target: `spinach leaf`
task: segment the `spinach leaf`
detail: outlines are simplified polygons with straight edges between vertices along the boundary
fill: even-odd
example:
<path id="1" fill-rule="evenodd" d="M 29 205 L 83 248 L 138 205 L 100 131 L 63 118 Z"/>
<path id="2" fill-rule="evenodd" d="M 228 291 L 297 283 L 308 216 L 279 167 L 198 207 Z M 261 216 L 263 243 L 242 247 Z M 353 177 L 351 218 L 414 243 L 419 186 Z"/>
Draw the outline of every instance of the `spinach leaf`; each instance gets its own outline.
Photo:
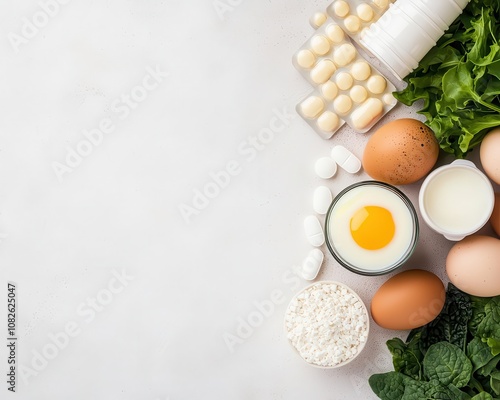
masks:
<path id="1" fill-rule="evenodd" d="M 477 391 L 479 393 L 484 391 L 484 388 L 482 384 L 476 377 L 472 376 L 470 382 L 469 380 L 468 387 L 464 389 L 466 390 L 472 394 L 476 394 Z"/>
<path id="2" fill-rule="evenodd" d="M 474 322 L 474 334 L 482 339 L 486 341 L 492 352 L 495 355 L 500 353 L 500 296 L 489 298 L 485 304 L 484 301 L 478 303 L 485 306 L 482 312 L 479 308 L 480 306 L 476 309 L 477 314 L 473 320 Z"/>
<path id="3" fill-rule="evenodd" d="M 408 380 L 405 385 L 405 391 L 401 400 L 419 400 L 430 399 L 453 400 L 470 400 L 471 398 L 468 394 L 464 392 L 452 385 L 444 386 L 440 385 L 438 381 L 429 381 L 431 382 Z"/>
<path id="4" fill-rule="evenodd" d="M 483 341 L 478 337 L 474 337 L 467 345 L 467 355 L 471 361 L 473 366 L 473 372 L 477 371 L 481 368 L 487 365 L 494 357 L 487 343 Z"/>
<path id="5" fill-rule="evenodd" d="M 376 395 L 383 400 L 420 400 L 431 399 L 454 400 L 470 400 L 471 396 L 451 384 L 447 386 L 443 386 L 437 380 L 429 381 L 419 381 L 397 372 L 391 372 L 383 374 L 376 374 L 370 377 L 369 384 Z"/>
<path id="6" fill-rule="evenodd" d="M 500 354 L 500 340 L 493 338 L 488 338 L 487 341 L 487 343 L 491 350 L 492 354 L 496 356 L 496 355 Z"/>
<path id="7" fill-rule="evenodd" d="M 477 371 L 477 375 L 478 374 L 482 376 L 487 377 L 497 368 L 500 361 L 500 354 L 494 357 L 486 364 Z"/>
<path id="8" fill-rule="evenodd" d="M 466 386 L 472 375 L 472 364 L 463 351 L 458 346 L 445 342 L 441 342 L 433 345 L 428 349 L 423 361 L 423 367 L 424 375 L 431 380 L 437 380 L 441 385 L 446 386 L 452 384 L 459 388 Z"/>
<path id="9" fill-rule="evenodd" d="M 457 400 L 470 400 L 471 398 L 471 396 L 467 393 L 461 390 L 455 386 L 453 385 L 448 385 L 447 389 L 450 391 L 451 395 L 453 395 L 452 399 Z"/>
<path id="10" fill-rule="evenodd" d="M 378 374 L 372 375 L 369 379 L 369 384 L 374 393 L 382 400 L 400 400 L 404 394 L 405 388 L 405 383 L 409 378 L 403 374 L 396 372 L 387 372 L 389 373 Z"/>
<path id="11" fill-rule="evenodd" d="M 419 344 L 421 333 L 419 332 L 413 336 L 413 337 L 408 343 L 404 343 L 401 339 L 395 338 L 386 342 L 387 345 L 393 357 L 393 364 L 396 372 L 400 372 L 416 380 L 421 380 L 422 376 L 422 365 L 423 355 L 419 348 Z"/>
<path id="12" fill-rule="evenodd" d="M 489 298 L 478 297 L 474 296 L 470 296 L 471 305 L 472 311 L 472 315 L 469 321 L 468 327 L 471 333 L 476 337 L 478 326 L 484 318 L 486 314 L 485 311 L 485 307 L 491 299 Z"/>
<path id="13" fill-rule="evenodd" d="M 496 371 L 492 371 L 490 377 L 490 386 L 497 396 L 498 395 L 500 394 L 500 371 L 498 370 L 494 370 Z"/>
<path id="14" fill-rule="evenodd" d="M 472 400 L 491 400 L 494 398 L 491 395 L 486 392 L 482 392 L 472 398 Z"/>
<path id="15" fill-rule="evenodd" d="M 414 400 L 427 399 L 431 399 L 432 392 L 434 389 L 434 385 L 424 381 L 414 381 L 411 380 L 406 382 L 405 386 L 405 390 L 400 400 Z"/>
<path id="16" fill-rule="evenodd" d="M 454 400 L 488 399 L 500 400 L 500 296 L 489 298 L 483 298 L 467 295 L 449 283 L 445 304 L 442 311 L 436 319 L 425 326 L 411 331 L 405 343 L 397 337 L 386 342 L 393 357 L 394 372 L 374 375 L 369 379 L 372 390 L 384 400 L 425 400 L 429 399 Z"/>
<path id="17" fill-rule="evenodd" d="M 489 376 L 487 377 L 477 376 L 477 380 L 481 385 L 483 389 L 480 391 L 479 392 L 479 393 L 484 392 L 488 393 L 492 395 L 495 393 L 491 387 L 490 377 Z"/>

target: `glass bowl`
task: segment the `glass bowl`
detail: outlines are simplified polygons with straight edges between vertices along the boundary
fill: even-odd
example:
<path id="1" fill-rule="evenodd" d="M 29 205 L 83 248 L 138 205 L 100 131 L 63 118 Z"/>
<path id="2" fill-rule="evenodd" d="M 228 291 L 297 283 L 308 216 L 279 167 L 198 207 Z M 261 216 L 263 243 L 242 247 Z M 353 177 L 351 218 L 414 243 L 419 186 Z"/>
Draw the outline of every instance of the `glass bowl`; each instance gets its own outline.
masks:
<path id="1" fill-rule="evenodd" d="M 326 243 L 329 250 L 338 263 L 347 269 L 357 274 L 369 276 L 376 276 L 390 273 L 403 265 L 412 254 L 418 241 L 419 229 L 418 218 L 414 206 L 404 193 L 392 185 L 377 181 L 362 181 L 347 187 L 338 194 L 333 200 L 326 215 L 325 228 Z M 388 244 L 381 248 L 373 249 L 366 249 L 357 244 L 352 235 L 352 217 L 358 209 L 370 206 L 387 209 L 391 216 L 391 220 L 394 225 L 394 235 Z M 386 228 L 384 224 L 379 224 L 369 227 L 376 235 L 383 232 Z"/>

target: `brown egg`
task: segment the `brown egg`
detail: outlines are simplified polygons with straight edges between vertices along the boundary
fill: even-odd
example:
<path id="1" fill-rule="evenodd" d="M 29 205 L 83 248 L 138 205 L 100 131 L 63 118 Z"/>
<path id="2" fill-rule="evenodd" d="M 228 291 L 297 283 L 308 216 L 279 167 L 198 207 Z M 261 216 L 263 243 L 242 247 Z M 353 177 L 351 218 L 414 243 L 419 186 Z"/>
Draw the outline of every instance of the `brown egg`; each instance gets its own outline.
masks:
<path id="1" fill-rule="evenodd" d="M 373 298 L 371 304 L 371 313 L 374 320 L 377 324 L 384 328 L 398 330 L 403 330 L 416 328 L 424 325 L 436 318 L 443 308 L 445 299 L 445 289 L 443 284 L 437 276 L 430 272 L 423 270 L 409 270 L 398 274 L 389 279 L 378 289 Z"/>
<path id="2" fill-rule="evenodd" d="M 418 120 L 405 118 L 393 121 L 386 124 L 377 130 L 370 138 L 365 148 L 362 162 L 364 170 L 374 179 L 395 185 L 401 185 L 413 183 L 427 175 L 436 163 L 439 152 L 439 145 L 432 130 Z"/>
<path id="3" fill-rule="evenodd" d="M 498 236 L 500 236 L 500 193 L 495 193 L 495 203 L 494 208 L 492 214 L 490 218 L 490 222 L 493 229 Z"/>
<path id="4" fill-rule="evenodd" d="M 496 128 L 488 132 L 481 143 L 480 150 L 480 160 L 485 172 L 490 179 L 496 183 L 500 185 L 500 160 L 498 156 L 498 151 L 500 147 L 500 128 Z"/>

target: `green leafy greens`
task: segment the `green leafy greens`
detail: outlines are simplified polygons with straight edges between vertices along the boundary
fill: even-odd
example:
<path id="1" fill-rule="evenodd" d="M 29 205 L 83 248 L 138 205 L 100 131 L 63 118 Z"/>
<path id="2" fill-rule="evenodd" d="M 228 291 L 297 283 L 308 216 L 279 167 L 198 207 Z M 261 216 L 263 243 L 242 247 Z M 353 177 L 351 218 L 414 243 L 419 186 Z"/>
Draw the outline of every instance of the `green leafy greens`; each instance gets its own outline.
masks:
<path id="1" fill-rule="evenodd" d="M 404 104 L 411 105 L 418 100 L 423 100 L 423 108 L 418 112 L 426 117 L 426 123 L 434 132 L 442 149 L 460 158 L 465 157 L 468 152 L 480 143 L 489 130 L 500 125 L 500 45 L 497 40 L 500 36 L 500 0 L 472 0 L 438 42 L 421 61 L 417 69 L 405 78 L 408 85 L 404 90 L 395 93 L 395 97 Z"/>
<path id="2" fill-rule="evenodd" d="M 449 283 L 444 307 L 437 318 L 425 326 L 412 330 L 405 342 L 398 338 L 387 340 L 387 346 L 393 357 L 394 371 L 370 376 L 369 385 L 381 400 L 413 400 L 432 399 L 471 400 L 500 399 L 500 296 L 489 298 L 481 298 L 467 295 Z"/>

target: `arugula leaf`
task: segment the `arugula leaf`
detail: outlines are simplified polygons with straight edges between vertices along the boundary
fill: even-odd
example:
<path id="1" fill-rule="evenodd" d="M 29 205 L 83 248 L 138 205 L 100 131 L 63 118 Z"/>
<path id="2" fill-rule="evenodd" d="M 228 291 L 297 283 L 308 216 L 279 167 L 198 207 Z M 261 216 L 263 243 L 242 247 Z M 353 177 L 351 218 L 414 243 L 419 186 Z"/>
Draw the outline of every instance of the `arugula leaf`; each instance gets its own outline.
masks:
<path id="1" fill-rule="evenodd" d="M 452 384 L 459 388 L 466 386 L 472 375 L 472 366 L 471 362 L 463 351 L 458 346 L 445 342 L 441 342 L 433 345 L 428 349 L 423 361 L 423 365 L 424 375 L 431 380 L 436 380 L 445 386 Z"/>
<path id="2" fill-rule="evenodd" d="M 442 88 L 443 92 L 441 100 L 436 105 L 438 112 L 442 111 L 446 114 L 448 107 L 452 112 L 466 109 L 470 102 L 475 102 L 479 106 L 483 106 L 487 109 L 500 113 L 500 107 L 482 100 L 481 95 L 476 92 L 474 88 L 474 83 L 472 73 L 472 62 L 467 63 L 461 62 L 451 68 L 443 75 L 442 82 Z M 500 120 L 500 115 L 497 116 Z"/>
<path id="3" fill-rule="evenodd" d="M 487 66 L 487 73 L 491 75 L 492 75 L 498 79 L 500 79 L 500 61 L 497 61 Z"/>
<path id="4" fill-rule="evenodd" d="M 492 28 L 491 30 L 492 17 L 488 11 L 484 7 L 481 11 L 481 15 L 477 20 L 471 21 L 473 31 L 471 34 L 471 38 L 474 44 L 469 53 L 467 59 L 477 65 L 487 65 L 494 61 L 498 51 L 498 45 L 494 36 L 492 36 Z M 495 42 L 490 46 L 491 41 Z"/>

